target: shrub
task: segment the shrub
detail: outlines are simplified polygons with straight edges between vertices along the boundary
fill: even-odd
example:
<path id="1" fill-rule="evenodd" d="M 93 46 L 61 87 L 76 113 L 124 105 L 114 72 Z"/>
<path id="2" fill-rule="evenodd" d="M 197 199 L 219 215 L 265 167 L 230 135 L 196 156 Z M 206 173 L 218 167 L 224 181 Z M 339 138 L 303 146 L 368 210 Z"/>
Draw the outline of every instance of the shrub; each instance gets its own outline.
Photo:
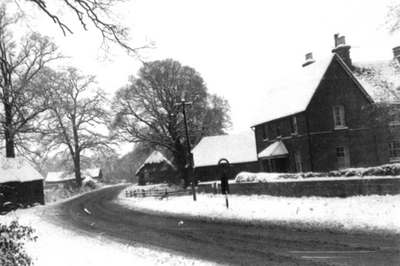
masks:
<path id="1" fill-rule="evenodd" d="M 0 265 L 5 266 L 24 266 L 33 265 L 32 259 L 30 257 L 26 252 L 24 248 L 24 241 L 36 241 L 37 237 L 34 235 L 34 231 L 31 227 L 27 226 L 20 225 L 17 221 L 13 221 L 8 225 L 0 224 Z"/>

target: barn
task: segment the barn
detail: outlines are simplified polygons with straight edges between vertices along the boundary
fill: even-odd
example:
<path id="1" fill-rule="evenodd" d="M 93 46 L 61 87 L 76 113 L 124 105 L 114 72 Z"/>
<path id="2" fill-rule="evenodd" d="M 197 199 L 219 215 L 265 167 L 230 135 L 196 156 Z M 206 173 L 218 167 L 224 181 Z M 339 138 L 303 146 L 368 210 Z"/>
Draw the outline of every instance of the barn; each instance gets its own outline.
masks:
<path id="1" fill-rule="evenodd" d="M 73 173 L 69 173 L 64 171 L 54 171 L 52 172 L 48 172 L 45 181 L 45 187 L 48 188 L 56 187 L 69 186 L 73 186 L 75 183 L 75 177 Z"/>
<path id="2" fill-rule="evenodd" d="M 220 159 L 227 159 L 231 166 L 231 174 L 230 178 L 234 178 L 236 174 L 242 171 L 257 172 L 259 171 L 259 164 L 257 160 L 256 144 L 254 132 L 250 131 L 245 132 L 240 134 L 222 135 L 204 137 L 192 150 L 194 162 L 194 173 L 196 180 L 205 181 L 217 180 L 220 178 L 218 172 L 218 163 Z"/>
<path id="3" fill-rule="evenodd" d="M 177 170 L 173 163 L 166 158 L 162 153 L 158 151 L 153 151 L 150 155 L 144 162 L 137 170 L 135 174 L 138 178 L 139 185 L 143 185 L 147 183 L 179 183 L 179 179 L 178 175 Z"/>
<path id="4" fill-rule="evenodd" d="M 23 206 L 23 207 L 32 205 L 36 203 L 44 204 L 43 181 L 43 176 L 24 158 L 10 158 L 0 157 L 0 211 L 2 212 L 9 209 L 11 207 Z"/>

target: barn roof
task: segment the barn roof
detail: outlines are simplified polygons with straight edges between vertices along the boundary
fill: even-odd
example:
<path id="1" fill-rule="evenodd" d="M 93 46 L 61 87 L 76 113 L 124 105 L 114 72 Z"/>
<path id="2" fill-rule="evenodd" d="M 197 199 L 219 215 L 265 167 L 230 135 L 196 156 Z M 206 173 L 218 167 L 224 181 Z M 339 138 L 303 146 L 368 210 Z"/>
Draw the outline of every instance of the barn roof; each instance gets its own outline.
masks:
<path id="1" fill-rule="evenodd" d="M 262 116 L 253 123 L 254 126 L 273 120 L 288 116 L 305 111 L 332 61 L 336 59 L 339 63 L 356 83 L 367 98 L 372 99 L 369 95 L 339 56 L 332 54 L 328 58 L 322 59 L 304 67 L 298 67 L 296 72 L 289 73 L 277 83 L 272 85 L 270 89 L 266 93 L 266 98 L 263 104 L 266 107 L 261 111 Z"/>
<path id="2" fill-rule="evenodd" d="M 43 176 L 24 158 L 21 157 L 13 158 L 0 157 L 0 183 L 13 182 L 26 182 L 38 180 L 43 180 Z"/>
<path id="3" fill-rule="evenodd" d="M 164 162 L 168 164 L 172 167 L 175 168 L 175 167 L 161 152 L 157 151 L 153 151 L 150 155 L 144 162 L 137 170 L 135 174 L 138 174 L 140 171 L 145 165 L 156 164 Z"/>
<path id="4" fill-rule="evenodd" d="M 46 177 L 45 181 L 49 183 L 52 182 L 60 182 L 74 180 L 75 178 L 74 174 L 63 171 L 55 171 L 53 172 L 48 172 Z"/>
<path id="5" fill-rule="evenodd" d="M 227 159 L 231 163 L 240 163 L 257 161 L 257 156 L 254 132 L 250 131 L 240 134 L 224 135 L 205 137 L 196 145 L 192 151 L 194 160 L 194 166 L 197 167 L 210 166 L 217 165 L 219 160 L 223 158 Z"/>

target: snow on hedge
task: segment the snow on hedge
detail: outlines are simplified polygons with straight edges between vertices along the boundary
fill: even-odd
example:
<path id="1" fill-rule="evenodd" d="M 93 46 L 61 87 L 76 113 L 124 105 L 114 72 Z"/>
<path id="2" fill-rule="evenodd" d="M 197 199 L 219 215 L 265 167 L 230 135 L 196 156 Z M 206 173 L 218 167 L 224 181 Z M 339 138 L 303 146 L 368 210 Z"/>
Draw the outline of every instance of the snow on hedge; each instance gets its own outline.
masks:
<path id="1" fill-rule="evenodd" d="M 343 230 L 363 230 L 370 231 L 379 230 L 400 233 L 400 195 L 392 196 L 358 196 L 346 198 L 332 198 L 314 197 L 292 198 L 263 195 L 242 196 L 238 195 L 229 195 L 229 210 L 225 206 L 225 201 L 223 195 L 199 194 L 196 202 L 192 201 L 192 196 L 171 197 L 162 200 L 155 198 L 125 198 L 123 193 L 119 195 L 118 203 L 130 208 L 198 217 L 209 219 L 235 220 L 248 223 L 257 224 L 268 222 L 283 224 L 289 223 L 294 226 L 332 228 Z"/>
<path id="2" fill-rule="evenodd" d="M 136 242 L 134 246 L 122 244 L 109 240 L 100 234 L 96 237 L 91 237 L 68 230 L 45 221 L 41 217 L 41 213 L 47 211 L 45 207 L 39 206 L 32 209 L 20 210 L 5 216 L 0 216 L 0 223 L 8 223 L 13 219 L 18 219 L 20 224 L 32 226 L 36 231 L 38 238 L 37 242 L 26 242 L 26 248 L 27 252 L 33 259 L 34 265 L 43 266 L 87 266 L 130 265 L 212 265 L 212 263 L 186 257 L 172 253 L 139 246 Z"/>
<path id="3" fill-rule="evenodd" d="M 362 168 L 349 168 L 340 170 L 336 170 L 325 173 L 314 172 L 294 173 L 270 173 L 262 172 L 258 173 L 244 172 L 240 172 L 235 178 L 235 183 L 256 182 L 279 182 L 302 181 L 312 181 L 335 180 L 342 180 L 345 178 L 346 180 L 357 179 L 368 179 L 391 178 L 400 178 L 400 164 L 388 164 L 379 166 Z"/>

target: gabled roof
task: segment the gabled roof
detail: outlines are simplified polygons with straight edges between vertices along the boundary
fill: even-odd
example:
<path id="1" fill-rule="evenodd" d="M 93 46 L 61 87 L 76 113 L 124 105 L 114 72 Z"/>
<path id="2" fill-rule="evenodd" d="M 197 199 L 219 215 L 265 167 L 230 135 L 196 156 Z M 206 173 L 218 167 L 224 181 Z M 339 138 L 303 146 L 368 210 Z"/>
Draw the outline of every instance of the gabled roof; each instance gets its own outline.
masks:
<path id="1" fill-rule="evenodd" d="M 217 165 L 219 160 L 223 158 L 227 159 L 231 164 L 236 163 L 252 162 L 257 161 L 256 143 L 255 140 L 254 132 L 250 131 L 240 134 L 224 135 L 205 137 L 198 143 L 192 151 L 194 160 L 194 167 L 212 166 Z"/>
<path id="2" fill-rule="evenodd" d="M 263 117 L 253 123 L 254 126 L 273 120 L 281 118 L 302 112 L 306 110 L 313 96 L 320 84 L 333 60 L 336 60 L 353 80 L 365 96 L 372 102 L 371 98 L 357 79 L 339 56 L 335 54 L 333 54 L 327 58 L 318 61 L 304 67 L 299 67 L 297 72 L 291 73 L 287 73 L 286 77 L 277 84 L 273 84 L 270 90 L 267 91 L 267 98 L 264 104 Z"/>
<path id="3" fill-rule="evenodd" d="M 24 158 L 20 157 L 21 158 L 12 158 L 0 157 L 0 183 L 13 182 L 26 182 L 38 180 L 43 180 L 43 176 Z"/>
<path id="4" fill-rule="evenodd" d="M 266 159 L 269 158 L 274 158 L 283 157 L 288 155 L 288 151 L 283 142 L 281 141 L 275 141 L 275 142 L 271 144 L 257 155 L 259 156 L 257 157 Z"/>
<path id="5" fill-rule="evenodd" d="M 156 164 L 164 162 L 168 164 L 172 167 L 175 168 L 175 167 L 161 152 L 157 151 L 153 151 L 150 155 L 144 162 L 137 170 L 135 174 L 138 174 L 142 168 L 146 165 L 152 164 Z"/>

